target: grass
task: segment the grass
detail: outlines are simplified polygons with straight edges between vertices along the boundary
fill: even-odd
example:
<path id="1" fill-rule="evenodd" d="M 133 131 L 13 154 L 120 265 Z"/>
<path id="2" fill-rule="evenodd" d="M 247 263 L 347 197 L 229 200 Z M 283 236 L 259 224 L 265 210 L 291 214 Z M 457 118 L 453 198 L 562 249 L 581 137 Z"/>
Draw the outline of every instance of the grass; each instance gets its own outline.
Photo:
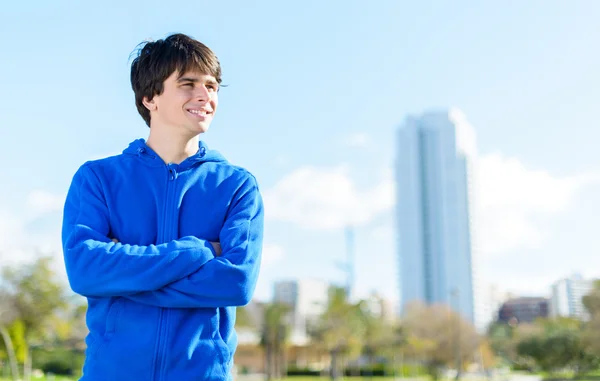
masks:
<path id="1" fill-rule="evenodd" d="M 76 378 L 71 378 L 57 375 L 57 376 L 52 377 L 48 378 L 49 377 L 43 377 L 39 378 L 31 377 L 31 381 L 76 381 Z M 4 378 L 0 377 L 0 381 L 12 381 L 12 378 Z"/>
<path id="2" fill-rule="evenodd" d="M 284 378 L 279 381 L 322 381 L 329 380 L 329 377 L 323 377 L 301 376 L 294 376 L 296 377 Z M 363 380 L 386 381 L 390 381 L 394 379 L 393 377 L 371 377 L 373 378 L 365 377 L 346 377 L 340 380 L 350 380 L 354 381 Z M 54 378 L 46 378 L 48 377 L 36 378 L 32 377 L 31 380 L 34 381 L 76 381 L 76 378 L 70 378 L 62 376 L 54 376 Z M 12 378 L 1 378 L 0 376 L 0 381 L 12 381 Z"/>
<path id="3" fill-rule="evenodd" d="M 306 376 L 293 376 L 295 377 L 290 377 L 282 379 L 281 381 L 321 381 L 330 380 L 330 377 Z M 382 377 L 374 376 L 372 377 L 344 377 L 339 380 L 368 380 L 383 381 L 394 380 L 394 377 Z"/>

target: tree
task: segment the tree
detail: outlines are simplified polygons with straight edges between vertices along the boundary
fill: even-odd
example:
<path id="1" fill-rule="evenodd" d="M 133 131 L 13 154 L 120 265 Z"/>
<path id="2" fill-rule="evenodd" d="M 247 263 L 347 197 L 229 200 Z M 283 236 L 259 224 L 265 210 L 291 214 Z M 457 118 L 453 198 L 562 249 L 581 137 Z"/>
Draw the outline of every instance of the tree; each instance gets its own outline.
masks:
<path id="1" fill-rule="evenodd" d="M 407 311 L 403 323 L 408 335 L 407 344 L 412 354 L 423 358 L 428 372 L 434 379 L 438 378 L 442 367 L 448 365 L 455 365 L 458 359 L 462 365 L 472 358 L 480 343 L 480 339 L 473 326 L 445 305 L 435 305 L 427 306 L 420 303 L 414 303 L 406 307 Z"/>
<path id="2" fill-rule="evenodd" d="M 361 347 L 361 342 L 364 335 L 364 325 L 362 324 L 360 304 L 351 304 L 347 299 L 345 288 L 336 287 L 331 290 L 329 299 L 325 310 L 311 329 L 310 334 L 314 341 L 317 342 L 329 353 L 331 361 L 330 366 L 330 375 L 332 380 L 336 380 L 340 377 L 339 360 L 344 355 L 348 355 L 359 354 Z"/>
<path id="3" fill-rule="evenodd" d="M 57 279 L 56 275 L 51 268 L 52 257 L 40 257 L 32 263 L 18 267 L 5 267 L 2 275 L 5 291 L 14 298 L 15 309 L 25 326 L 25 332 L 28 340 L 41 340 L 48 332 L 46 324 L 56 311 L 66 306 L 64 287 Z"/>
<path id="4" fill-rule="evenodd" d="M 17 321 L 14 304 L 14 299 L 9 295 L 3 292 L 0 295 L 0 336 L 2 337 L 3 347 L 9 359 L 12 377 L 15 381 L 19 379 L 19 373 L 17 363 L 17 357 L 11 333 L 7 326 L 13 324 Z"/>
<path id="5" fill-rule="evenodd" d="M 236 318 L 235 325 L 236 329 L 239 328 L 255 328 L 255 322 L 254 322 L 250 313 L 247 306 L 236 307 Z"/>
<path id="6" fill-rule="evenodd" d="M 479 349 L 481 364 L 484 370 L 491 368 L 496 365 L 497 361 L 489 341 L 488 339 L 484 339 L 480 344 Z"/>
<path id="7" fill-rule="evenodd" d="M 65 308 L 62 308 L 53 315 L 48 318 L 46 325 L 51 331 L 44 341 L 46 343 L 64 347 L 72 351 L 77 351 L 81 352 L 85 349 L 84 344 L 84 340 L 88 333 L 88 329 L 86 325 L 86 320 L 87 304 L 77 300 L 71 300 Z"/>
<path id="8" fill-rule="evenodd" d="M 522 337 L 517 346 L 518 354 L 532 361 L 536 367 L 550 373 L 570 368 L 579 374 L 583 374 L 597 367 L 600 363 L 600 358 L 590 350 L 592 344 L 583 328 L 583 323 L 575 319 L 564 318 L 556 319 L 540 319 L 533 324 L 539 328 L 531 335 Z"/>
<path id="9" fill-rule="evenodd" d="M 380 355 L 389 355 L 390 350 L 396 347 L 398 339 L 396 328 L 391 323 L 386 322 L 382 314 L 371 309 L 368 301 L 360 301 L 359 306 L 360 316 L 363 326 L 362 354 L 367 357 L 371 371 L 376 357 Z"/>
<path id="10" fill-rule="evenodd" d="M 592 317 L 600 313 L 600 280 L 596 280 L 591 291 L 583 297 L 582 301 L 585 307 Z"/>
<path id="11" fill-rule="evenodd" d="M 32 263 L 15 267 L 7 267 L 3 268 L 0 286 L 2 294 L 11 299 L 14 312 L 23 325 L 26 347 L 26 355 L 23 360 L 26 380 L 31 367 L 31 356 L 29 350 L 32 343 L 42 343 L 47 335 L 53 331 L 49 324 L 56 311 L 66 306 L 63 286 L 58 280 L 51 267 L 52 257 L 40 257 Z"/>
<path id="12" fill-rule="evenodd" d="M 263 326 L 261 332 L 261 343 L 265 352 L 265 363 L 267 380 L 282 378 L 283 374 L 284 363 L 285 347 L 289 329 L 288 319 L 289 313 L 289 306 L 278 303 L 265 305 L 264 313 Z"/>

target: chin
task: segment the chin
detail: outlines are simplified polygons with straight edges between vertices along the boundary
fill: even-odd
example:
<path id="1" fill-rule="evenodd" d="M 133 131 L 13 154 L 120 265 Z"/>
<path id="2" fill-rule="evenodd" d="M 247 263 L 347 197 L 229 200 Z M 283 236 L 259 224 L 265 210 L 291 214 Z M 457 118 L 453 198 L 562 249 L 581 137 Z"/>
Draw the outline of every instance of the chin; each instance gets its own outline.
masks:
<path id="1" fill-rule="evenodd" d="M 189 126 L 188 129 L 191 132 L 195 135 L 206 133 L 209 129 L 209 125 L 205 124 L 196 124 L 198 125 Z"/>
<path id="2" fill-rule="evenodd" d="M 209 125 L 205 125 L 207 126 L 198 126 L 196 130 L 198 133 L 203 134 L 201 133 L 206 133 L 209 129 Z"/>

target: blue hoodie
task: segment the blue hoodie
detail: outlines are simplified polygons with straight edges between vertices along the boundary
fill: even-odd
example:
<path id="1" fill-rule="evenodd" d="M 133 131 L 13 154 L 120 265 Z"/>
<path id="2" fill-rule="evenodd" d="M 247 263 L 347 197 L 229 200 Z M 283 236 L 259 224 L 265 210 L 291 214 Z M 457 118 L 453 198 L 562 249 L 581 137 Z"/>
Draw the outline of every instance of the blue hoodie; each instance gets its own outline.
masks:
<path id="1" fill-rule="evenodd" d="M 90 331 L 86 339 L 87 348 L 82 381 L 156 381 L 229 380 L 237 339 L 234 329 L 235 307 L 248 304 L 254 291 L 260 265 L 263 229 L 263 204 L 255 178 L 248 172 L 227 162 L 217 151 L 209 150 L 201 141 L 198 153 L 179 164 L 167 164 L 140 138 L 133 142 L 120 155 L 85 163 L 74 176 L 65 204 L 62 234 L 65 265 L 71 288 L 88 299 L 87 325 Z M 217 257 L 211 242 L 221 242 L 222 254 Z"/>

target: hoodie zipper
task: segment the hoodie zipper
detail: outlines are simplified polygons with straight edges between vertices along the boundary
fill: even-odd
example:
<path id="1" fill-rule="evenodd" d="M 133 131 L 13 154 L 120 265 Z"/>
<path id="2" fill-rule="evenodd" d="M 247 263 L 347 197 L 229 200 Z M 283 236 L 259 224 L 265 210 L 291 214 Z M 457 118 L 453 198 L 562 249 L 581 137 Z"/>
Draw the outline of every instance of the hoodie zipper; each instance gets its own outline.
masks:
<path id="1" fill-rule="evenodd" d="M 172 239 L 173 231 L 172 227 L 173 209 L 172 205 L 174 197 L 175 187 L 175 181 L 177 177 L 177 172 L 173 164 L 167 164 L 167 178 L 165 203 L 163 216 L 164 216 L 162 228 L 159 233 L 158 242 L 163 243 L 169 242 Z M 167 324 L 163 322 L 168 322 L 169 312 L 167 308 L 160 308 L 159 319 L 158 326 L 159 326 L 157 338 L 155 343 L 156 347 L 154 363 L 153 375 L 152 379 L 159 381 L 162 379 L 163 358 L 167 349 L 166 346 L 166 340 L 162 338 L 166 335 Z"/>

